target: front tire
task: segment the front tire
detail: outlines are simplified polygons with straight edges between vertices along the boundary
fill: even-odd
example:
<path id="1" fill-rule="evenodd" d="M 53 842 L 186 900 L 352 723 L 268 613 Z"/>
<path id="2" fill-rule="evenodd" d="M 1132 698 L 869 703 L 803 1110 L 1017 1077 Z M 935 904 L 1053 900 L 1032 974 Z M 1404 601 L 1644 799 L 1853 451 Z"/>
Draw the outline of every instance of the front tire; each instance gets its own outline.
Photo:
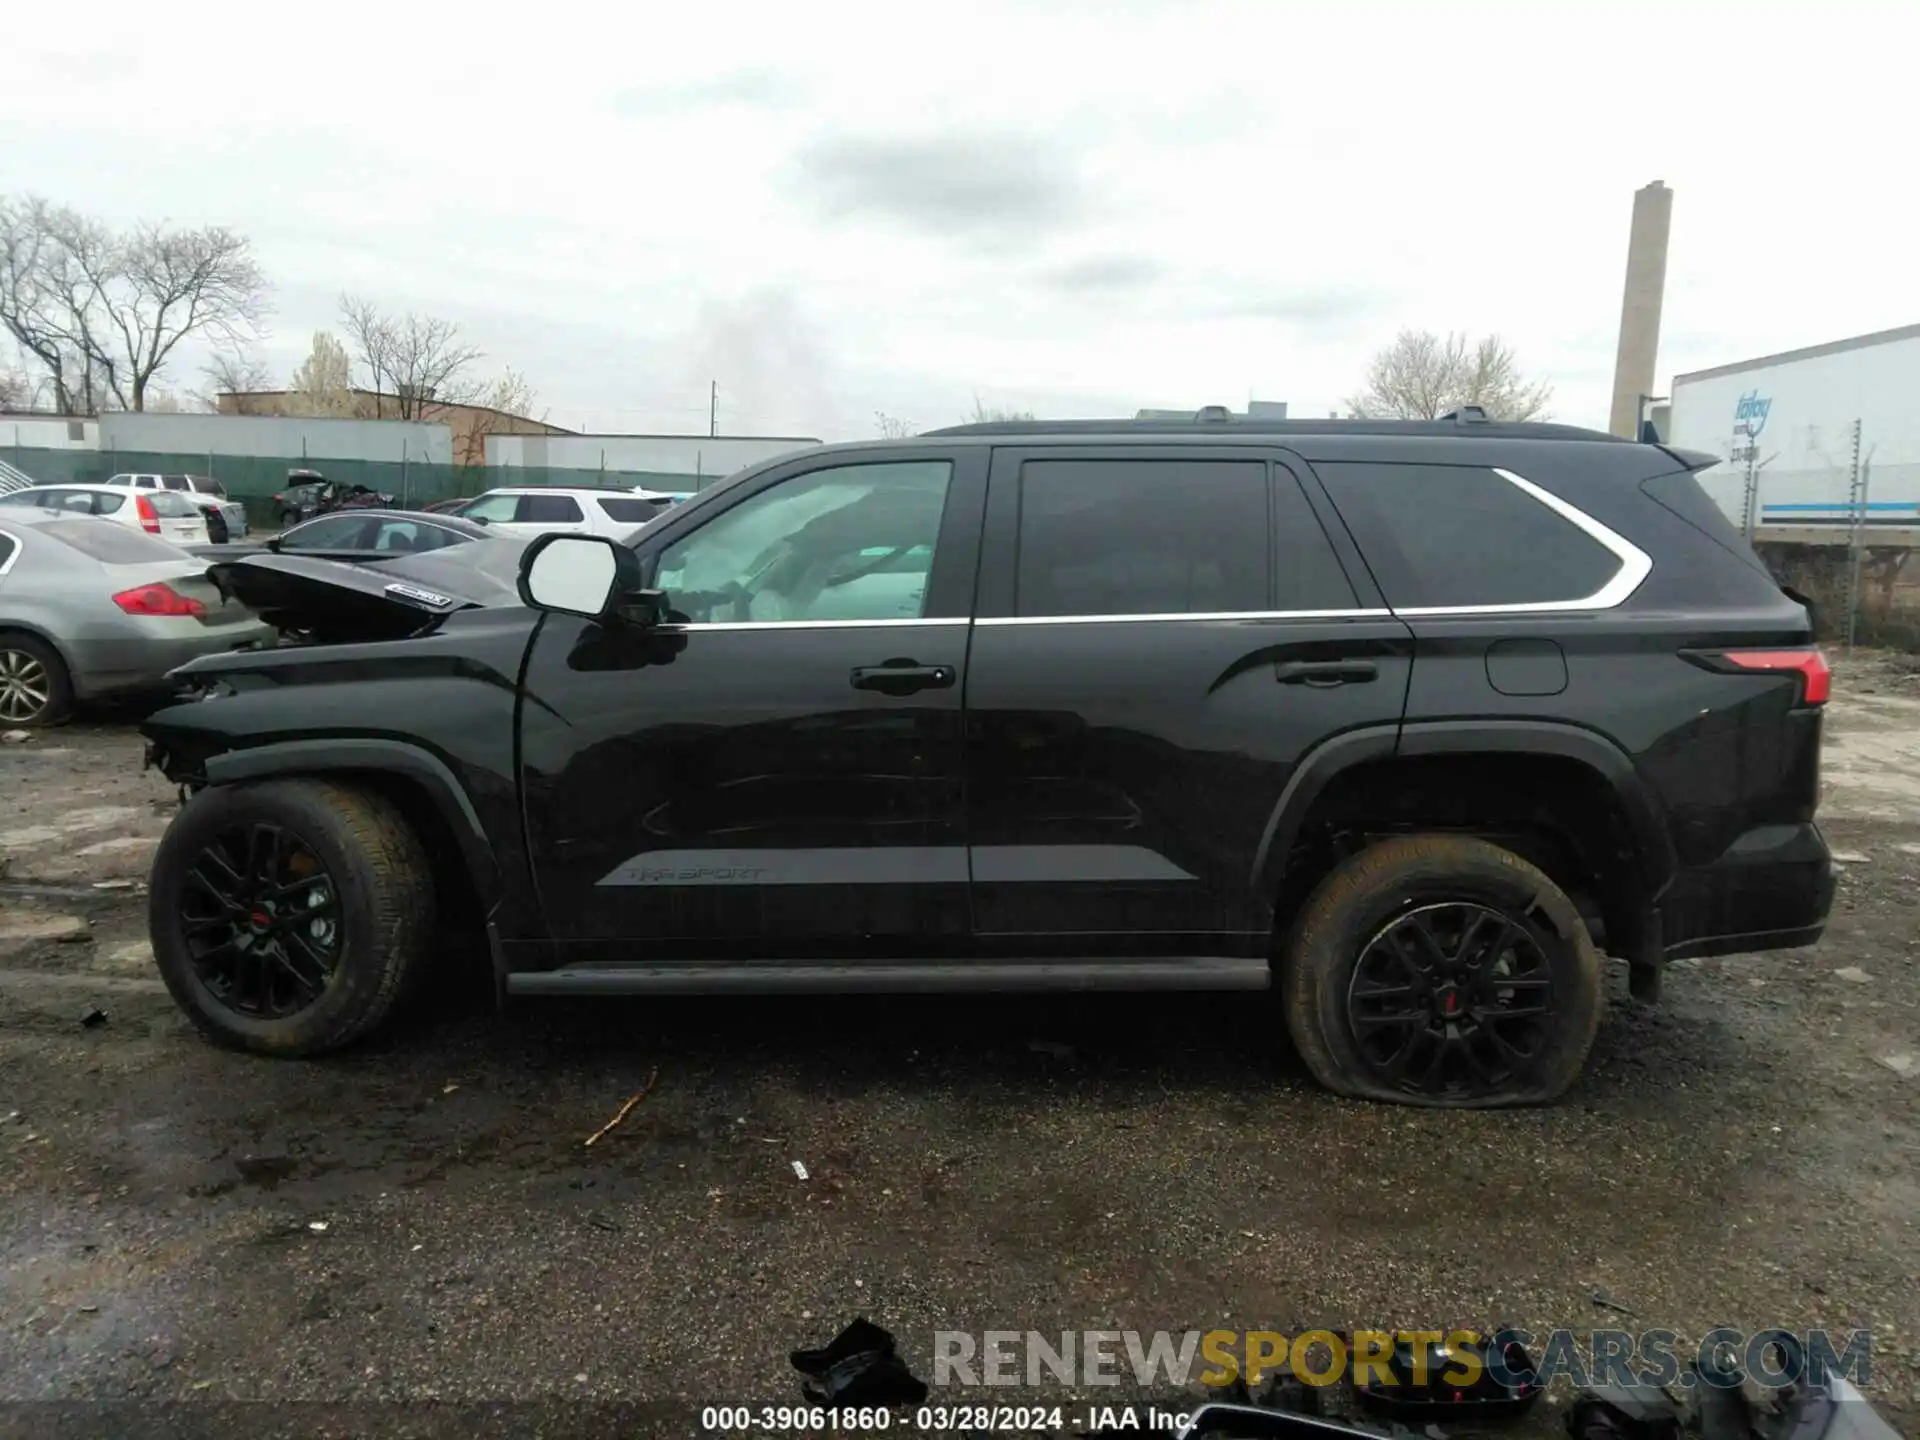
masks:
<path id="1" fill-rule="evenodd" d="M 327 781 L 298 779 L 202 789 L 177 816 L 158 847 L 151 876 L 149 918 L 152 949 L 168 991 L 202 1033 L 219 1044 L 260 1054 L 302 1058 L 343 1048 L 380 1027 L 427 963 L 435 913 L 431 865 L 419 838 L 388 800 L 356 787 Z"/>
<path id="2" fill-rule="evenodd" d="M 1351 857 L 1321 883 L 1302 910 L 1281 965 L 1287 1024 L 1297 1049 L 1316 1079 L 1337 1093 L 1395 1103 L 1459 1109 L 1548 1103 L 1563 1094 L 1583 1069 L 1604 1010 L 1602 964 L 1583 920 L 1569 898 L 1539 869 L 1501 847 L 1464 835 L 1425 835 L 1390 839 Z"/>

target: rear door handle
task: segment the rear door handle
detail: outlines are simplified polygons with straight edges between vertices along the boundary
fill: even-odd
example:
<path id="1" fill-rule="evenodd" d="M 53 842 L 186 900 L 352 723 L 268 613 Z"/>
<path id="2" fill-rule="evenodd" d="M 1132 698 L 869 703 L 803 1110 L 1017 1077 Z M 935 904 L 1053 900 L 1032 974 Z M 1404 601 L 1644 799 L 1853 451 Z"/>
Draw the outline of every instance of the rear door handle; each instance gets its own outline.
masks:
<path id="1" fill-rule="evenodd" d="M 950 688 L 958 678 L 955 667 L 947 665 L 922 665 L 910 659 L 892 659 L 877 666 L 853 668 L 849 681 L 854 689 L 873 691 L 889 695 L 907 695 L 927 689 Z"/>
<path id="2" fill-rule="evenodd" d="M 1276 677 L 1279 683 L 1308 685 L 1317 688 L 1329 688 L 1350 683 L 1366 683 L 1378 679 L 1378 666 L 1373 660 L 1287 661 L 1277 665 Z"/>

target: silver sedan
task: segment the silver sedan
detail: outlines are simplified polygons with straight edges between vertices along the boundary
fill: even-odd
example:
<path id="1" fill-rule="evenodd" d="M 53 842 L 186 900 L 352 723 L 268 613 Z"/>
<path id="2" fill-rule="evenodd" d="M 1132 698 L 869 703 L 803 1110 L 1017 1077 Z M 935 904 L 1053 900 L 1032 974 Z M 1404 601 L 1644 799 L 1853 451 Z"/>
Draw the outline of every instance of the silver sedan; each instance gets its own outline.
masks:
<path id="1" fill-rule="evenodd" d="M 0 726 L 57 725 L 77 701 L 162 687 L 169 671 L 204 654 L 273 643 L 273 631 L 242 605 L 226 601 L 205 576 L 206 565 L 168 543 L 112 521 L 30 508 L 0 508 Z"/>

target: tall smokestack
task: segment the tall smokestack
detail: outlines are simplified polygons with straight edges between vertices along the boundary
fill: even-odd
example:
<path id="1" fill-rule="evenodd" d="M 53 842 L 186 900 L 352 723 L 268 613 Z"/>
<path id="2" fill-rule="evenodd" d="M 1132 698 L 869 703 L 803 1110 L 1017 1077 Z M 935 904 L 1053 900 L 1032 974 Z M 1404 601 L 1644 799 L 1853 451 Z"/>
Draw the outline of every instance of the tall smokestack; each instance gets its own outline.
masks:
<path id="1" fill-rule="evenodd" d="M 1634 198 L 1609 429 L 1615 435 L 1636 440 L 1640 429 L 1642 397 L 1654 394 L 1658 344 L 1673 196 L 1663 182 L 1656 181 L 1636 192 Z"/>

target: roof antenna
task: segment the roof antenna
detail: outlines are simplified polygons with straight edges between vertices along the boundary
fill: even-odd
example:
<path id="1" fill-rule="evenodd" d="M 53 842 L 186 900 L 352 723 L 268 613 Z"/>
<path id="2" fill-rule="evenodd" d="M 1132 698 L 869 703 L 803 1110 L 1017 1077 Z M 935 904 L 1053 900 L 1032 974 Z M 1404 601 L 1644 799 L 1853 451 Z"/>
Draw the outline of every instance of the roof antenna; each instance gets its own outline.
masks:
<path id="1" fill-rule="evenodd" d="M 1441 417 L 1445 420 L 1449 420 L 1461 425 L 1490 423 L 1483 406 L 1476 404 L 1465 404 Z"/>
<path id="2" fill-rule="evenodd" d="M 1219 405 L 1210 405 L 1203 407 L 1197 411 L 1194 418 L 1197 423 L 1228 423 L 1232 417 L 1232 413 L 1228 407 Z"/>

